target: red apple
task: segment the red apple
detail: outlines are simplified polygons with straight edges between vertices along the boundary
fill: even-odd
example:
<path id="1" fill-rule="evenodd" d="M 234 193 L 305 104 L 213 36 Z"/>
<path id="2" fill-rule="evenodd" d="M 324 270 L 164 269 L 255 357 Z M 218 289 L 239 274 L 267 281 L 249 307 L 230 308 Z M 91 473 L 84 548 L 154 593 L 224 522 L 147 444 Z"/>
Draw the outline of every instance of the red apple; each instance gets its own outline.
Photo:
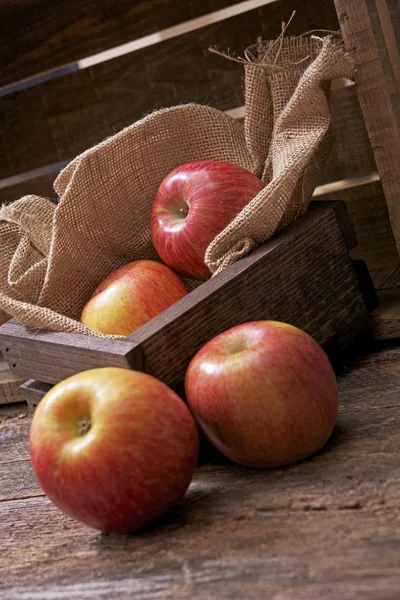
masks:
<path id="1" fill-rule="evenodd" d="M 85 306 L 81 315 L 81 323 L 94 330 L 105 334 L 120 335 L 128 335 L 189 293 L 189 289 L 176 273 L 164 265 L 155 261 L 143 260 L 130 263 L 112 272 L 95 290 L 92 296 Z"/>
<path id="2" fill-rule="evenodd" d="M 50 390 L 39 404 L 33 418 L 30 434 L 30 453 L 35 474 L 43 490 L 54 504 L 65 513 L 93 528 L 108 532 L 127 532 L 141 529 L 165 513 L 182 497 L 190 482 L 198 461 L 198 434 L 196 425 L 185 403 L 167 386 L 149 375 L 120 368 L 103 368 L 82 372 L 63 381 Z"/>
<path id="3" fill-rule="evenodd" d="M 329 360 L 319 344 L 306 333 L 288 324 L 270 321 L 244 323 L 219 335 L 204 346 L 193 358 L 187 371 L 185 383 L 187 401 L 199 425 L 210 442 L 222 453 L 233 461 L 252 467 L 278 467 L 299 461 L 313 454 L 327 442 L 335 424 L 338 407 L 338 395 L 335 375 Z"/>
<path id="4" fill-rule="evenodd" d="M 151 220 L 151 231 L 153 244 L 161 259 L 169 266 L 181 274 L 203 281 L 210 277 L 211 273 L 204 261 L 206 249 L 214 239 L 255 196 L 260 192 L 264 185 L 260 179 L 248 171 L 231 163 L 216 161 L 195 161 L 177 167 L 163 180 L 157 192 L 153 206 Z"/>

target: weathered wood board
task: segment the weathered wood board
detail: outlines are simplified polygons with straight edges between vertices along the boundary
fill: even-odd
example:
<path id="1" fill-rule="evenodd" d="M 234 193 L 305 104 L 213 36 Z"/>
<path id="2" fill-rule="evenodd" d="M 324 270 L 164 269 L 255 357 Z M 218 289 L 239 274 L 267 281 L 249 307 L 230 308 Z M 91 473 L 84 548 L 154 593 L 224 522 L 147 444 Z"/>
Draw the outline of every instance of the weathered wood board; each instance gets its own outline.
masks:
<path id="1" fill-rule="evenodd" d="M 147 532 L 131 536 L 102 535 L 90 530 L 61 514 L 40 492 L 26 457 L 30 417 L 20 408 L 3 407 L 0 411 L 0 475 L 1 479 L 0 528 L 2 558 L 0 565 L 0 600 L 66 599 L 95 600 L 101 598 L 151 600 L 163 598 L 205 600 L 211 598 L 239 600 L 246 598 L 280 600 L 396 600 L 400 586 L 400 522 L 399 499 L 400 463 L 398 457 L 400 442 L 399 427 L 400 349 L 395 347 L 367 353 L 346 366 L 339 378 L 341 404 L 337 427 L 327 447 L 316 456 L 298 465 L 274 471 L 259 471 L 237 467 L 219 458 L 199 468 L 185 499 L 167 516 Z"/>

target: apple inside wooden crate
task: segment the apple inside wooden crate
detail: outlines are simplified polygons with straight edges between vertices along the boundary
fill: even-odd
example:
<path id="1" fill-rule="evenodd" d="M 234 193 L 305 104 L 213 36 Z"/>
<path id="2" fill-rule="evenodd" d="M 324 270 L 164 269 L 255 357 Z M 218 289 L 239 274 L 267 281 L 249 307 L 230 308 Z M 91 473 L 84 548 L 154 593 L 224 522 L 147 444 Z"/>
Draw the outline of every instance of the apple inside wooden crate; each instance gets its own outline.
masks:
<path id="1" fill-rule="evenodd" d="M 97 367 L 114 366 L 147 371 L 177 390 L 181 392 L 186 369 L 192 357 L 212 337 L 235 325 L 249 321 L 269 319 L 291 323 L 309 333 L 321 344 L 331 342 L 344 348 L 368 327 L 373 289 L 366 270 L 354 267 L 349 252 L 357 243 L 343 202 L 330 203 L 317 203 L 303 216 L 277 236 L 206 282 L 123 340 L 106 339 L 61 332 L 40 331 L 23 327 L 14 319 L 1 328 L 1 349 L 11 369 L 20 375 L 32 379 L 23 385 L 23 394 L 33 408 L 51 385 L 81 371 Z"/>
<path id="2" fill-rule="evenodd" d="M 14 373 L 30 380 L 23 385 L 24 396 L 33 408 L 51 385 L 75 373 L 96 367 L 112 366 L 147 371 L 182 394 L 185 372 L 193 355 L 214 336 L 240 323 L 269 319 L 293 324 L 313 336 L 320 343 L 345 347 L 367 328 L 375 296 L 368 274 L 362 263 L 353 264 L 349 252 L 357 243 L 344 203 L 309 203 L 331 147 L 329 96 L 329 82 L 336 77 L 351 75 L 352 65 L 342 45 L 332 35 L 325 38 L 304 37 L 257 45 L 258 59 L 245 65 L 246 108 L 244 124 L 211 107 L 193 104 L 162 110 L 148 116 L 74 159 L 60 174 L 53 185 L 60 199 L 57 206 L 42 198 L 27 196 L 0 211 L 0 227 L 8 244 L 9 270 L 18 262 L 19 287 L 3 279 L 0 297 L 4 308 L 15 317 L 0 329 L 1 350 Z M 171 260 L 160 241 L 152 245 L 150 226 L 153 203 L 160 184 L 173 169 L 191 161 L 223 161 L 244 169 L 263 184 L 253 190 L 250 202 L 223 225 L 205 251 L 204 262 L 213 276 L 129 335 L 119 339 L 96 336 L 79 322 L 83 309 L 94 289 L 114 270 L 136 260 L 160 260 L 153 245 L 165 261 Z M 189 264 L 189 247 L 176 253 L 171 265 L 185 274 L 185 260 Z M 25 241 L 29 225 L 31 251 L 27 252 L 17 236 Z M 282 73 L 290 74 L 282 85 Z M 196 277 L 205 280 L 204 271 Z"/>

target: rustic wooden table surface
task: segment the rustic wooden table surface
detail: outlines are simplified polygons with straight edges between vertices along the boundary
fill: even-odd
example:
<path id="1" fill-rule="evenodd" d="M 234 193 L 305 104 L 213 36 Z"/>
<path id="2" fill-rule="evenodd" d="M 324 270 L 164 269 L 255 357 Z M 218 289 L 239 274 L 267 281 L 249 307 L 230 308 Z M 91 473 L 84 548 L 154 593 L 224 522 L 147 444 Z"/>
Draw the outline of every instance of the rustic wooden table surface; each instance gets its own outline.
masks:
<path id="1" fill-rule="evenodd" d="M 5 600 L 86 599 L 220 599 L 337 600 L 399 600 L 400 590 L 400 346 L 366 352 L 344 368 L 339 376 L 341 407 L 337 427 L 331 440 L 323 452 L 302 464 L 276 471 L 254 471 L 218 461 L 200 467 L 186 497 L 174 511 L 146 533 L 130 536 L 102 535 L 68 519 L 51 505 L 37 486 L 30 466 L 27 444 L 30 418 L 23 404 L 3 407 L 0 412 L 0 598 Z"/>

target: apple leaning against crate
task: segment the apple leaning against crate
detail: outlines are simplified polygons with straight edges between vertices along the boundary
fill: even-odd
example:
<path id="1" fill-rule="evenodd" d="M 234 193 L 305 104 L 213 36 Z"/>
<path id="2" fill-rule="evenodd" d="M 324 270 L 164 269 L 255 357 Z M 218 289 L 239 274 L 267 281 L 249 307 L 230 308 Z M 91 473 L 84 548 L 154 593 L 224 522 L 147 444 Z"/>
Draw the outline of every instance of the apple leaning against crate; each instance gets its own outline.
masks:
<path id="1" fill-rule="evenodd" d="M 294 463 L 313 455 L 326 443 L 332 432 L 336 421 L 338 408 L 338 392 L 335 374 L 328 357 L 318 343 L 310 336 L 299 329 L 287 324 L 270 321 L 261 321 L 237 326 L 219 335 L 205 345 L 193 358 L 187 370 L 185 387 L 188 403 L 201 429 L 212 444 L 230 459 L 246 466 L 272 468 Z"/>

